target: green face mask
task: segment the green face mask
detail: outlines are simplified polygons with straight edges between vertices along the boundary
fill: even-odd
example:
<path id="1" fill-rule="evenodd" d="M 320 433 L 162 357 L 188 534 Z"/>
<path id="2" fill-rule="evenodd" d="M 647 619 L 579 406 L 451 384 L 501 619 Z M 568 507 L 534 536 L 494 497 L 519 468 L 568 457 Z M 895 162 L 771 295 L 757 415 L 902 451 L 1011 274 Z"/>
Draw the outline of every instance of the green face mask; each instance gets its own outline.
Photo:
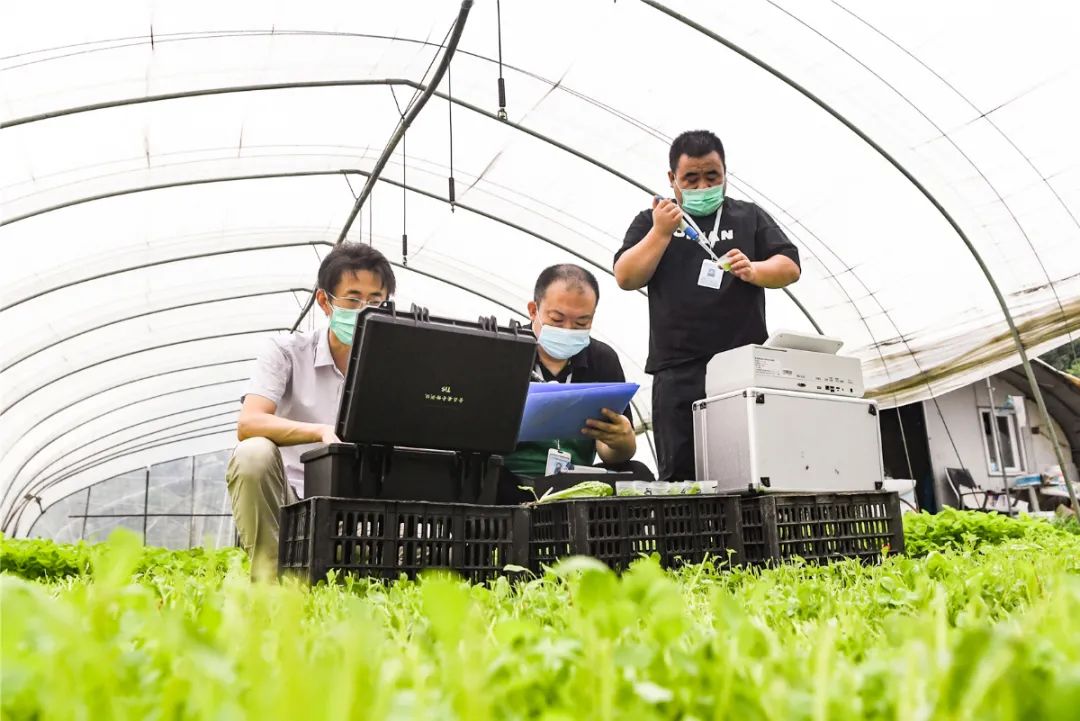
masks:
<path id="1" fill-rule="evenodd" d="M 359 309 L 343 309 L 332 305 L 332 311 L 329 326 L 331 331 L 337 338 L 342 343 L 349 346 L 353 345 L 356 322 L 360 311 Z"/>
<path id="2" fill-rule="evenodd" d="M 722 205 L 725 195 L 725 185 L 720 185 L 703 189 L 681 189 L 683 210 L 693 216 L 700 217 L 712 214 Z"/>

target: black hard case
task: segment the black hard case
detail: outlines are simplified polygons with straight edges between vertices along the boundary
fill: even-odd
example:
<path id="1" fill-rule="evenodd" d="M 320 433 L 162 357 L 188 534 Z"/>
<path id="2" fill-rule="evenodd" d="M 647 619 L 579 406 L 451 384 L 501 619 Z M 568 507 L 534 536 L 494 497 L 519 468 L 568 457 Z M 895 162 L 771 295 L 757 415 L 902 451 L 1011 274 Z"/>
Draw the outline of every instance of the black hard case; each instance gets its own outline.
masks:
<path id="1" fill-rule="evenodd" d="M 472 322 L 431 316 L 426 309 L 415 307 L 408 313 L 399 312 L 391 302 L 381 307 L 366 309 L 359 315 L 335 431 L 342 441 L 361 444 L 495 454 L 511 453 L 515 448 L 535 358 L 536 340 L 529 330 L 514 322 L 504 328 L 491 316 Z"/>
<path id="2" fill-rule="evenodd" d="M 358 498 L 491 504 L 495 503 L 498 480 L 502 464 L 502 456 L 446 451 L 335 443 L 305 452 L 301 457 L 304 467 L 304 497 L 329 496 L 343 498 Z"/>

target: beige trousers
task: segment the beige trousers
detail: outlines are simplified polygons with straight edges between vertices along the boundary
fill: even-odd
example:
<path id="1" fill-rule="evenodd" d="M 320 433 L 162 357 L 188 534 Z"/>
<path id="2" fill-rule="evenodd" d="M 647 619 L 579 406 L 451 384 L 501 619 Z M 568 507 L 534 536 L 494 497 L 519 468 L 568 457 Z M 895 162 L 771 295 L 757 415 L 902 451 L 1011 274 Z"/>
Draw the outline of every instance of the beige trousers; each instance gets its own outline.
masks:
<path id="1" fill-rule="evenodd" d="M 226 478 L 233 509 L 233 516 L 240 540 L 251 561 L 251 575 L 254 580 L 273 580 L 277 577 L 280 506 L 300 500 L 287 481 L 280 451 L 271 440 L 261 437 L 253 437 L 241 441 L 235 448 L 227 466 Z"/>

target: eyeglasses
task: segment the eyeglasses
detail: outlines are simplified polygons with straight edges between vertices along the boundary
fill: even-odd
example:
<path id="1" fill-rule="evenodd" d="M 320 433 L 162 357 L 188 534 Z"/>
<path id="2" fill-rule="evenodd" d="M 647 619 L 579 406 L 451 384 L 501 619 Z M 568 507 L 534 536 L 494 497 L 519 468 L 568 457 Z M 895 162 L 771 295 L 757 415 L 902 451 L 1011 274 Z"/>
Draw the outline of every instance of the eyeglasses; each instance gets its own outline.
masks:
<path id="1" fill-rule="evenodd" d="M 375 299 L 366 299 L 354 297 L 337 297 L 327 292 L 326 295 L 333 301 L 333 305 L 342 309 L 355 310 L 359 310 L 368 307 L 375 307 L 380 305 L 385 301 L 381 298 Z"/>

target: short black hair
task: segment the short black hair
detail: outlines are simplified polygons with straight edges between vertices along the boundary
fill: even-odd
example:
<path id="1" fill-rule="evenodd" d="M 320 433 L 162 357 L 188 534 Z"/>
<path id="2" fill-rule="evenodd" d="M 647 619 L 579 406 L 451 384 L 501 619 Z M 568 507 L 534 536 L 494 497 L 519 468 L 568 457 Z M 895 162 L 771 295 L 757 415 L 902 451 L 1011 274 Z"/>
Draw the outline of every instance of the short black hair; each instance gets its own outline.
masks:
<path id="1" fill-rule="evenodd" d="M 390 263 L 380 251 L 362 243 L 344 242 L 332 249 L 322 261 L 319 268 L 317 279 L 318 286 L 328 293 L 333 293 L 344 274 L 368 271 L 377 276 L 385 289 L 388 297 L 392 297 L 396 290 L 396 279 Z"/>
<path id="2" fill-rule="evenodd" d="M 693 158 L 703 157 L 716 150 L 726 170 L 726 160 L 723 145 L 718 136 L 707 130 L 693 130 L 684 132 L 677 136 L 670 146 L 669 155 L 670 170 L 674 172 L 677 168 L 679 159 L 684 155 Z"/>
<path id="3" fill-rule="evenodd" d="M 534 289 L 534 301 L 539 305 L 550 285 L 558 281 L 564 282 L 571 287 L 579 287 L 583 290 L 586 285 L 594 291 L 598 303 L 600 295 L 599 285 L 595 276 L 589 270 L 574 264 L 558 264 L 544 269 L 538 277 Z"/>

